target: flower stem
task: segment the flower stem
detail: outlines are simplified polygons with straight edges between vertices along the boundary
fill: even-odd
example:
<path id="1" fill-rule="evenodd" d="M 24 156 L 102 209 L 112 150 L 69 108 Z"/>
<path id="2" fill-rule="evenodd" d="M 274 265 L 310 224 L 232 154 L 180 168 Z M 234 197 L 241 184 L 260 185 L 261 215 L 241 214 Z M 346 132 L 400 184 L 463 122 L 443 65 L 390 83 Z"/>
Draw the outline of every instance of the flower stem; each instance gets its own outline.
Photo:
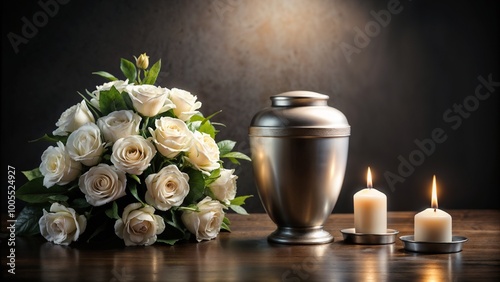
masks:
<path id="1" fill-rule="evenodd" d="M 137 78 L 138 84 L 142 84 L 141 75 L 141 69 L 138 69 L 137 72 Z"/>

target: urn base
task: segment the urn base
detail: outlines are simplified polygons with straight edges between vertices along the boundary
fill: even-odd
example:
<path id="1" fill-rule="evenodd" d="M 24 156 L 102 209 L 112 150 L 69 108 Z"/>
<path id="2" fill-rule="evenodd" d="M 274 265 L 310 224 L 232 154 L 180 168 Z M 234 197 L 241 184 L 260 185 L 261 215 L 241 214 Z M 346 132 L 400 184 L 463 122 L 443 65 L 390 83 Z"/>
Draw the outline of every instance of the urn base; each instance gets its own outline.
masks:
<path id="1" fill-rule="evenodd" d="M 268 237 L 268 241 L 275 243 L 284 244 L 304 244 L 308 245 L 315 244 L 325 244 L 330 243 L 334 241 L 334 237 L 328 232 L 324 230 L 322 226 L 317 227 L 300 228 L 286 227 L 279 227 L 272 233 Z"/>

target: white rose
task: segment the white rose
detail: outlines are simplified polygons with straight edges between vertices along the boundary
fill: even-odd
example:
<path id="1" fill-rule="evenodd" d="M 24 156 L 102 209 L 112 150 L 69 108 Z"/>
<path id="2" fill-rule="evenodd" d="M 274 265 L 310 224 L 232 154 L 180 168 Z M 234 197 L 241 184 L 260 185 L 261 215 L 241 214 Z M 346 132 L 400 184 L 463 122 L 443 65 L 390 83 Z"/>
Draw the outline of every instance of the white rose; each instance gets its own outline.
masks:
<path id="1" fill-rule="evenodd" d="M 181 89 L 174 88 L 170 90 L 169 95 L 170 100 L 175 104 L 174 113 L 180 120 L 186 121 L 190 119 L 194 115 L 198 113 L 198 109 L 202 106 L 201 102 L 197 101 L 197 97 L 193 95 L 189 92 Z"/>
<path id="2" fill-rule="evenodd" d="M 87 222 L 85 216 L 76 214 L 75 210 L 64 206 L 58 203 L 53 203 L 50 208 L 50 213 L 43 209 L 43 215 L 39 220 L 39 224 L 41 235 L 47 240 L 56 244 L 64 245 L 68 245 L 73 241 L 77 241 L 80 235 L 85 231 Z"/>
<path id="3" fill-rule="evenodd" d="M 112 148 L 111 162 L 119 169 L 131 174 L 137 175 L 141 175 L 145 169 L 149 167 L 151 161 L 156 153 L 156 150 L 153 144 L 139 135 L 132 135 L 127 137 L 118 139 L 114 144 Z"/>
<path id="4" fill-rule="evenodd" d="M 130 135 L 135 135 L 139 134 L 139 128 L 142 118 L 132 110 L 121 110 L 112 112 L 106 116 L 102 117 L 97 120 L 97 124 L 101 131 L 106 142 L 113 143 L 120 138 L 126 137 Z"/>
<path id="5" fill-rule="evenodd" d="M 219 160 L 219 149 L 214 139 L 208 134 L 195 131 L 193 135 L 194 135 L 193 143 L 189 150 L 187 154 L 187 159 L 196 169 L 207 171 L 211 171 L 220 167 Z"/>
<path id="6" fill-rule="evenodd" d="M 192 132 L 188 128 L 186 124 L 181 120 L 169 117 L 161 117 L 155 121 L 155 130 L 148 128 L 158 151 L 164 156 L 168 158 L 174 158 L 181 152 L 187 151 L 191 146 L 193 138 Z"/>
<path id="7" fill-rule="evenodd" d="M 43 181 L 43 185 L 48 188 L 52 187 L 55 184 L 64 185 L 76 179 L 80 175 L 82 167 L 80 163 L 72 159 L 66 150 L 64 145 L 61 141 L 57 142 L 58 147 L 49 146 L 43 153 L 41 157 L 42 162 L 39 167 L 41 173 L 44 177 Z"/>
<path id="8" fill-rule="evenodd" d="M 219 234 L 224 217 L 223 205 L 217 200 L 213 200 L 207 196 L 201 201 L 197 204 L 199 211 L 197 212 L 188 210 L 184 211 L 181 217 L 182 220 L 187 229 L 192 233 L 196 235 L 196 240 L 199 242 L 203 240 L 210 240 L 214 238 Z"/>
<path id="9" fill-rule="evenodd" d="M 117 169 L 116 167 L 105 164 L 99 164 L 99 165 L 92 167 L 79 178 L 79 188 L 85 195 L 86 201 L 93 206 L 100 206 L 115 200 L 126 195 L 125 190 L 127 181 L 125 172 Z"/>
<path id="10" fill-rule="evenodd" d="M 56 123 L 57 129 L 53 131 L 53 134 L 57 136 L 67 136 L 69 133 L 74 131 L 83 125 L 90 122 L 96 122 L 91 112 L 88 108 L 85 99 L 83 101 L 69 108 L 62 113 L 59 119 Z"/>
<path id="11" fill-rule="evenodd" d="M 168 111 L 176 106 L 168 99 L 168 94 L 169 90 L 158 86 L 150 85 L 129 85 L 126 89 L 132 101 L 134 107 L 138 112 L 144 116 L 151 117 L 156 115 Z"/>
<path id="12" fill-rule="evenodd" d="M 157 235 L 162 233 L 165 229 L 165 224 L 163 218 L 154 214 L 155 210 L 152 206 L 144 206 L 140 203 L 132 203 L 125 207 L 122 217 L 116 221 L 114 226 L 116 235 L 120 238 L 124 240 L 126 246 L 143 245 L 151 245 L 155 243 L 157 239 Z"/>
<path id="13" fill-rule="evenodd" d="M 104 151 L 104 144 L 102 141 L 101 133 L 97 125 L 93 123 L 87 123 L 71 133 L 68 138 L 66 144 L 67 150 L 69 154 L 73 160 L 78 161 L 87 166 L 92 166 L 98 164 Z"/>
<path id="14" fill-rule="evenodd" d="M 237 188 L 236 184 L 237 176 L 233 174 L 235 169 L 228 170 L 230 169 L 221 169 L 220 176 L 212 183 L 208 186 L 216 198 L 226 204 L 230 204 L 230 201 L 234 199 L 236 195 L 236 188 Z"/>
<path id="15" fill-rule="evenodd" d="M 174 206 L 180 206 L 189 192 L 189 176 L 185 173 L 181 172 L 176 165 L 170 165 L 163 168 L 157 173 L 149 175 L 145 180 L 147 188 L 147 191 L 145 197 L 147 203 L 162 211 L 168 210 Z"/>
<path id="16" fill-rule="evenodd" d="M 95 108 L 100 109 L 99 104 L 100 92 L 102 91 L 106 91 L 110 90 L 113 86 L 121 93 L 129 84 L 128 79 L 124 81 L 120 80 L 116 80 L 102 84 L 104 85 L 96 86 L 96 90 L 93 91 L 91 96 L 93 97 L 90 101 L 90 102 Z"/>

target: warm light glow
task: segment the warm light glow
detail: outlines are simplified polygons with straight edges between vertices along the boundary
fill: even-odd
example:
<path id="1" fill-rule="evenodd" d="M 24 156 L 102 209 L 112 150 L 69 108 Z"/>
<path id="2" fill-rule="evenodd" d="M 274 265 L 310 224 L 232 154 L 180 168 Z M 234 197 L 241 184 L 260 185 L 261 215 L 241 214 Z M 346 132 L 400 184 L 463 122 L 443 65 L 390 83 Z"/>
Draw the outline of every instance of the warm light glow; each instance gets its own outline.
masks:
<path id="1" fill-rule="evenodd" d="M 438 207 L 437 193 L 436 182 L 436 178 L 434 174 L 433 178 L 432 189 L 432 194 L 431 207 L 435 209 L 439 208 Z"/>
<path id="2" fill-rule="evenodd" d="M 372 178 L 370 167 L 368 167 L 367 178 L 367 186 L 368 188 L 372 188 L 373 187 Z"/>

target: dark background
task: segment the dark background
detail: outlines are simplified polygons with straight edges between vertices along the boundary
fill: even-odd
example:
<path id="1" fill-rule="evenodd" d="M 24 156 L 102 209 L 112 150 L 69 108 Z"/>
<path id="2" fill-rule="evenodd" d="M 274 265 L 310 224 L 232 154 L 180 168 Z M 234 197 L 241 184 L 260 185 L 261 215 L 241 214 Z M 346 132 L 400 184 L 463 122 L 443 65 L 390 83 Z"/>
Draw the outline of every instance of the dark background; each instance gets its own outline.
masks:
<path id="1" fill-rule="evenodd" d="M 190 1 L 95 1 L 41 0 L 37 1 L 2 1 L 2 166 L 4 170 L 3 200 L 6 194 L 6 173 L 8 164 L 16 168 L 18 188 L 26 181 L 20 171 L 37 168 L 42 153 L 49 144 L 27 142 L 55 129 L 55 123 L 63 111 L 82 100 L 76 91 L 93 90 L 105 80 L 90 73 L 103 70 L 119 75 L 119 60 L 146 52 L 152 61 L 162 59 L 163 64 L 158 83 L 167 88 L 177 87 L 190 91 L 202 101 L 202 112 L 208 114 L 223 110 L 214 120 L 226 124 L 217 139 L 231 139 L 239 142 L 237 149 L 249 154 L 247 131 L 252 116 L 260 109 L 270 105 L 269 96 L 291 90 L 308 90 L 330 95 L 329 104 L 345 113 L 352 128 L 345 181 L 334 212 L 353 212 L 352 195 L 366 185 L 366 170 L 369 165 L 374 175 L 374 185 L 388 196 L 388 209 L 418 211 L 429 206 L 432 174 L 437 175 L 440 209 L 500 208 L 498 195 L 499 153 L 498 111 L 500 87 L 495 87 L 489 97 L 481 101 L 473 99 L 479 76 L 500 82 L 499 60 L 498 1 L 401 1 L 395 14 L 382 25 L 375 24 L 373 15 L 396 1 L 298 1 L 245 1 L 223 0 Z M 251 164 L 246 162 L 238 170 L 238 194 L 254 194 L 245 207 L 251 212 L 263 212 L 253 180 Z M 430 139 L 435 128 L 441 128 L 447 138 L 425 156 L 414 141 Z M 397 172 L 402 159 L 408 160 L 414 158 L 413 170 L 391 186 L 384 175 Z M 24 37 L 24 43 L 13 44 L 8 34 Z M 455 111 L 465 102 L 470 103 L 462 116 Z M 363 39 L 356 30 L 367 28 L 371 35 Z M 26 21 L 39 25 L 35 30 L 26 31 Z M 44 12 L 43 3 L 51 3 L 49 12 Z M 354 52 L 345 56 L 342 48 Z"/>

